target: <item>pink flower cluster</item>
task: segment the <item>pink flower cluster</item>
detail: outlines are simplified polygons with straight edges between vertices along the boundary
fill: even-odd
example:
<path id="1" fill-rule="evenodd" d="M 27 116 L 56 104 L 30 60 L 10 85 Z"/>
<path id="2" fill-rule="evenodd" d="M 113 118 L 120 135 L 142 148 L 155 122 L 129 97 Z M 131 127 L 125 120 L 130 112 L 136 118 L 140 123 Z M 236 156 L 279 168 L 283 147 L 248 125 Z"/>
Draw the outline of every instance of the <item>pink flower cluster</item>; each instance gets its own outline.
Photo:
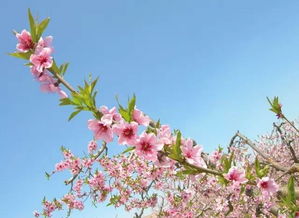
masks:
<path id="1" fill-rule="evenodd" d="M 138 134 L 138 129 L 142 126 L 147 127 L 151 121 L 150 118 L 137 108 L 134 109 L 133 114 L 133 122 L 126 122 L 117 111 L 115 107 L 109 110 L 106 106 L 102 106 L 100 110 L 103 114 L 100 120 L 93 119 L 88 121 L 88 128 L 94 132 L 94 138 L 97 140 L 102 140 L 108 143 L 113 141 L 114 135 L 118 137 L 118 144 L 131 146 L 135 148 L 135 153 L 140 157 L 148 161 L 167 164 L 169 160 L 159 156 L 159 151 L 162 150 L 164 145 L 171 145 L 175 141 L 175 137 L 171 133 L 169 126 L 163 125 L 157 129 L 157 134 L 151 133 L 144 131 L 140 134 Z M 198 145 L 193 146 L 193 142 L 190 138 L 183 141 L 182 146 L 183 155 L 190 164 L 204 166 L 201 156 L 202 148 Z"/>
<path id="2" fill-rule="evenodd" d="M 75 209 L 82 210 L 84 209 L 84 205 L 82 201 L 76 200 L 76 197 L 74 195 L 70 194 L 66 194 L 62 199 L 63 202 L 67 205 L 69 209 Z"/>
<path id="3" fill-rule="evenodd" d="M 64 150 L 63 152 L 64 156 L 64 160 L 59 163 L 58 162 L 55 166 L 55 171 L 62 171 L 66 169 L 68 169 L 70 170 L 72 174 L 78 174 L 80 171 L 82 167 L 82 161 L 81 159 L 76 157 L 68 150 Z"/>
<path id="4" fill-rule="evenodd" d="M 16 36 L 19 42 L 16 47 L 20 53 L 25 53 L 29 52 L 31 54 L 29 59 L 31 67 L 31 71 L 33 75 L 41 84 L 41 90 L 47 92 L 58 93 L 61 98 L 66 98 L 67 94 L 60 88 L 58 80 L 51 76 L 48 69 L 52 67 L 53 63 L 53 57 L 51 56 L 53 52 L 53 47 L 51 46 L 52 42 L 52 36 L 49 36 L 44 39 L 41 37 L 37 43 L 33 42 L 31 35 L 28 31 L 24 30 L 20 33 L 16 33 Z"/>

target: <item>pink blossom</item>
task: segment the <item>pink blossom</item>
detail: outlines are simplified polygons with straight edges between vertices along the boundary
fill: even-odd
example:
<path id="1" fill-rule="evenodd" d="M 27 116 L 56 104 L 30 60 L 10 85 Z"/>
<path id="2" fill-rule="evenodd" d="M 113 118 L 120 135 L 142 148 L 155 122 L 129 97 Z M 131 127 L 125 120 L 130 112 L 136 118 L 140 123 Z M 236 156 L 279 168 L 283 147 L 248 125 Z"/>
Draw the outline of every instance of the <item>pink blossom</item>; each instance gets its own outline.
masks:
<path id="1" fill-rule="evenodd" d="M 25 52 L 29 51 L 29 50 L 34 48 L 34 44 L 32 40 L 31 35 L 28 31 L 24 30 L 20 33 L 16 33 L 16 36 L 19 42 L 16 47 L 20 52 Z"/>
<path id="2" fill-rule="evenodd" d="M 96 190 L 98 189 L 102 189 L 104 187 L 105 183 L 104 177 L 105 178 L 102 172 L 98 171 L 99 172 L 96 172 L 94 176 L 88 180 L 88 184 L 89 184 L 91 188 Z"/>
<path id="3" fill-rule="evenodd" d="M 77 192 L 78 195 L 81 195 L 81 189 L 83 184 L 83 180 L 82 179 L 78 179 L 80 180 L 77 180 L 73 189 Z"/>
<path id="4" fill-rule="evenodd" d="M 242 184 L 246 183 L 248 181 L 245 177 L 245 171 L 244 169 L 240 169 L 234 166 L 235 167 L 231 167 L 227 174 L 224 175 L 224 176 L 227 180 L 232 181 L 235 183 Z"/>
<path id="5" fill-rule="evenodd" d="M 51 76 L 47 70 L 45 70 L 41 72 L 38 71 L 36 66 L 31 66 L 31 71 L 33 75 L 41 84 L 41 90 L 44 92 L 48 92 L 52 93 L 56 92 L 60 97 L 61 98 L 67 98 L 68 96 L 59 86 L 58 82 Z"/>
<path id="6" fill-rule="evenodd" d="M 157 159 L 157 152 L 163 148 L 163 144 L 162 144 L 158 141 L 156 137 L 153 133 L 147 134 L 148 133 L 143 133 L 140 137 L 136 145 L 136 154 L 141 157 L 142 157 L 147 160 L 154 161 L 158 160 Z"/>
<path id="7" fill-rule="evenodd" d="M 133 117 L 134 121 L 135 121 L 140 125 L 148 126 L 151 120 L 148 116 L 144 115 L 144 113 L 135 107 L 134 111 L 133 112 Z"/>
<path id="8" fill-rule="evenodd" d="M 41 72 L 46 68 L 50 68 L 52 66 L 53 62 L 51 55 L 52 50 L 49 48 L 44 48 L 39 52 L 31 55 L 30 58 L 31 63 L 35 66 L 37 71 Z"/>
<path id="9" fill-rule="evenodd" d="M 102 122 L 106 125 L 111 125 L 113 121 L 113 115 L 111 114 L 104 114 L 101 119 Z"/>
<path id="10" fill-rule="evenodd" d="M 183 155 L 187 161 L 188 163 L 196 165 L 200 165 L 199 164 L 201 161 L 201 155 L 202 149 L 199 145 L 193 146 L 193 140 L 189 139 L 185 140 L 183 140 L 182 151 Z"/>
<path id="11" fill-rule="evenodd" d="M 83 159 L 82 163 L 84 167 L 89 168 L 91 167 L 94 162 L 94 160 L 92 159 Z"/>
<path id="12" fill-rule="evenodd" d="M 97 145 L 96 141 L 93 140 L 89 142 L 88 147 L 88 152 L 91 153 L 97 149 Z"/>
<path id="13" fill-rule="evenodd" d="M 64 91 L 59 88 L 57 92 L 57 93 L 61 99 L 66 98 L 68 98 L 68 96 L 65 91 Z"/>
<path id="14" fill-rule="evenodd" d="M 47 38 L 46 36 L 44 40 L 42 37 L 40 38 L 35 49 L 35 53 L 39 53 L 41 52 L 43 48 L 49 48 L 51 51 L 52 54 L 54 50 L 52 46 L 53 37 L 51 36 L 47 36 Z"/>
<path id="15" fill-rule="evenodd" d="M 74 157 L 74 156 L 71 152 L 70 150 L 64 150 L 63 153 L 64 158 L 66 159 L 70 159 Z"/>
<path id="16" fill-rule="evenodd" d="M 45 81 L 41 83 L 41 90 L 44 92 L 55 93 L 55 92 L 59 95 L 61 99 L 66 98 L 69 96 L 62 90 L 61 89 L 56 82 L 54 82 L 52 78 L 49 80 Z M 44 78 L 43 78 L 43 79 L 47 80 Z"/>
<path id="17" fill-rule="evenodd" d="M 41 82 L 54 81 L 54 80 L 47 70 L 45 70 L 41 72 L 38 71 L 36 67 L 36 65 L 35 67 L 34 65 L 30 67 L 32 74 L 35 78 L 37 81 Z"/>
<path id="18" fill-rule="evenodd" d="M 66 169 L 67 167 L 68 169 L 68 164 L 66 162 L 62 161 L 62 162 L 56 164 L 55 167 L 55 171 L 62 171 Z"/>
<path id="19" fill-rule="evenodd" d="M 75 209 L 82 210 L 84 209 L 84 205 L 82 201 L 80 201 L 76 200 L 75 196 L 74 195 L 69 193 L 70 194 L 66 194 L 63 198 L 62 201 L 65 202 L 70 209 Z"/>
<path id="20" fill-rule="evenodd" d="M 167 125 L 161 125 L 161 126 L 158 130 L 158 134 L 157 134 L 163 144 L 170 144 L 172 143 L 172 139 L 171 130 L 169 126 Z"/>
<path id="21" fill-rule="evenodd" d="M 220 151 L 218 150 L 215 151 L 214 150 L 210 156 L 210 158 L 211 162 L 215 163 L 220 160 L 222 155 Z"/>
<path id="22" fill-rule="evenodd" d="M 120 121 L 122 119 L 119 113 L 117 113 L 117 111 L 116 107 L 114 107 L 109 110 L 107 106 L 102 106 L 101 105 L 100 110 L 104 115 L 109 114 L 113 115 L 112 116 L 112 119 L 115 121 Z"/>
<path id="23" fill-rule="evenodd" d="M 272 178 L 267 177 L 263 177 L 261 180 L 260 178 L 257 184 L 258 186 L 261 190 L 264 195 L 271 195 L 277 192 L 278 190 L 278 186 Z"/>
<path id="24" fill-rule="evenodd" d="M 40 215 L 38 211 L 34 211 L 33 213 L 34 217 L 39 217 Z"/>
<path id="25" fill-rule="evenodd" d="M 71 173 L 74 174 L 74 175 L 79 173 L 81 169 L 81 159 L 79 158 L 75 158 L 67 161 L 70 169 L 71 169 Z"/>
<path id="26" fill-rule="evenodd" d="M 113 126 L 113 132 L 119 136 L 118 143 L 122 145 L 134 145 L 136 144 L 137 134 L 138 125 L 136 122 L 132 122 L 130 123 L 123 123 L 116 125 Z"/>
<path id="27" fill-rule="evenodd" d="M 81 210 L 85 209 L 84 208 L 84 205 L 82 201 L 74 201 L 73 207 L 76 209 Z"/>
<path id="28" fill-rule="evenodd" d="M 52 81 L 47 81 L 41 84 L 41 89 L 43 92 L 47 92 L 51 93 L 58 92 L 59 88 L 56 84 L 51 82 Z"/>
<path id="29" fill-rule="evenodd" d="M 94 132 L 94 136 L 96 140 L 100 140 L 101 139 L 105 141 L 106 142 L 111 142 L 113 139 L 113 133 L 111 127 L 103 122 L 95 119 L 93 120 L 88 120 L 88 127 L 90 130 Z"/>

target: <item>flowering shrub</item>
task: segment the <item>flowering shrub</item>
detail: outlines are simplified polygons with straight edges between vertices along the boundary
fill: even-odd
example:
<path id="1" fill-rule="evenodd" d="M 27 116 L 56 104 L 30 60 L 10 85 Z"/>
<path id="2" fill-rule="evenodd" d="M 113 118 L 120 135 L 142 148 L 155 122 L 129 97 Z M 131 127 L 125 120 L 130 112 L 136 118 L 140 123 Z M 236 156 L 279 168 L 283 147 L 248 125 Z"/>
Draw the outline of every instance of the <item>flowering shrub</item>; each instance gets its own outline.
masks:
<path id="1" fill-rule="evenodd" d="M 34 216 L 51 217 L 56 210 L 67 209 L 70 216 L 72 210 L 83 210 L 87 197 L 94 205 L 108 200 L 108 206 L 112 205 L 116 207 L 124 206 L 126 210 L 136 210 L 135 217 L 142 217 L 145 209 L 149 209 L 154 217 L 260 217 L 299 217 L 297 182 L 299 169 L 298 160 L 299 145 L 298 130 L 294 123 L 289 121 L 282 111 L 282 107 L 277 97 L 272 100 L 268 99 L 273 112 L 277 115 L 280 121 L 273 125 L 273 133 L 262 136 L 255 143 L 237 131 L 232 138 L 226 150 L 220 147 L 209 154 L 204 152 L 202 146 L 198 144 L 192 139 L 184 137 L 179 130 L 171 130 L 170 126 L 155 121 L 136 107 L 136 96 L 130 99 L 127 106 L 122 106 L 119 102 L 117 107 L 109 108 L 105 106 L 97 107 L 96 102 L 96 93 L 95 88 L 97 80 L 84 81 L 84 85 L 75 89 L 63 78 L 69 63 L 58 65 L 53 57 L 52 36 L 43 38 L 42 35 L 49 22 L 49 18 L 38 23 L 28 10 L 30 31 L 24 30 L 20 33 L 14 32 L 18 42 L 16 47 L 17 51 L 9 55 L 27 60 L 27 65 L 35 79 L 41 83 L 41 90 L 56 93 L 60 96 L 60 105 L 68 105 L 74 107 L 74 112 L 70 115 L 69 120 L 82 111 L 90 111 L 93 117 L 87 121 L 87 128 L 93 132 L 94 137 L 87 140 L 87 154 L 79 157 L 66 148 L 61 148 L 63 159 L 56 164 L 52 172 L 45 175 L 49 178 L 60 171 L 70 171 L 70 177 L 64 183 L 70 187 L 69 191 L 59 198 L 51 200 L 43 199 L 42 203 L 43 208 L 40 212 L 35 211 Z M 113 157 L 106 156 L 111 142 L 116 142 L 125 148 L 123 153 Z M 66 94 L 62 87 L 66 88 L 71 94 Z"/>

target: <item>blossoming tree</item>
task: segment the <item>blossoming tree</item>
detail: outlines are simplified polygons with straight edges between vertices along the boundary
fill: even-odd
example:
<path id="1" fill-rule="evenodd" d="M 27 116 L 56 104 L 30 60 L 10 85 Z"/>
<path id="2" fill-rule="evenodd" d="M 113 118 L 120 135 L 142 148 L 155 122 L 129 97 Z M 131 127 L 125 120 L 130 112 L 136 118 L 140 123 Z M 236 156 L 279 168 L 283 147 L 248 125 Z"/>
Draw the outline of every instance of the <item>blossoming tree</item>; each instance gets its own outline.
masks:
<path id="1" fill-rule="evenodd" d="M 108 200 L 108 206 L 123 207 L 129 211 L 134 209 L 136 217 L 142 217 L 145 209 L 150 210 L 153 217 L 274 217 L 299 217 L 297 202 L 299 192 L 296 187 L 298 183 L 299 161 L 297 155 L 299 151 L 299 131 L 293 122 L 289 121 L 282 111 L 282 107 L 277 97 L 272 100 L 268 99 L 272 110 L 277 116 L 279 121 L 273 124 L 273 133 L 260 137 L 259 141 L 252 141 L 239 132 L 234 135 L 226 149 L 220 147 L 209 154 L 204 152 L 202 147 L 190 138 L 185 138 L 179 130 L 172 130 L 169 126 L 153 120 L 147 115 L 136 107 L 136 96 L 131 97 L 126 107 L 117 102 L 117 107 L 109 108 L 105 106 L 98 107 L 96 100 L 97 93 L 95 87 L 98 79 L 86 81 L 76 89 L 63 78 L 68 68 L 68 63 L 58 65 L 53 56 L 52 36 L 41 36 L 49 23 L 49 17 L 39 23 L 28 10 L 30 31 L 24 30 L 15 33 L 17 40 L 16 52 L 9 55 L 26 60 L 33 76 L 41 85 L 41 91 L 57 93 L 60 97 L 60 105 L 72 106 L 75 110 L 69 117 L 69 121 L 83 110 L 91 112 L 91 119 L 87 121 L 87 127 L 94 135 L 92 139 L 87 139 L 87 155 L 79 156 L 72 153 L 69 149 L 62 147 L 63 160 L 56 164 L 52 173 L 45 173 L 48 178 L 61 171 L 69 171 L 71 176 L 63 182 L 69 187 L 69 191 L 60 197 L 52 200 L 42 199 L 43 209 L 39 212 L 34 210 L 34 216 L 51 217 L 56 210 L 66 209 L 68 217 L 73 209 L 83 210 L 86 198 L 93 204 L 99 204 Z M 107 151 L 114 141 L 124 147 L 124 151 L 117 156 L 109 157 Z M 64 92 L 63 88 L 70 93 Z"/>

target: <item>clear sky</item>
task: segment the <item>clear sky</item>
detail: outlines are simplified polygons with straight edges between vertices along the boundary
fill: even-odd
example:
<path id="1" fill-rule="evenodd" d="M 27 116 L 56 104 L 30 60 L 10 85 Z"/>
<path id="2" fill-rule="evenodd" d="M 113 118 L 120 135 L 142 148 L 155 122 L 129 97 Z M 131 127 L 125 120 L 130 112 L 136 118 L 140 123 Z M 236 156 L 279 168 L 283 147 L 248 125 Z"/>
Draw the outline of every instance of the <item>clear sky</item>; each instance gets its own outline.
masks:
<path id="1" fill-rule="evenodd" d="M 96 0 L 91 1 L 57 0 L 47 1 L 29 0 L 9 1 L 1 0 L 0 15 L 1 87 L 0 128 L 1 148 L 0 171 L 0 217 L 15 218 L 32 218 L 32 210 L 40 208 L 40 202 L 43 197 L 61 196 L 66 189 L 63 184 L 64 175 L 57 175 L 47 182 L 43 172 L 52 170 L 56 162 L 60 161 L 59 146 L 64 145 L 79 154 L 86 150 L 86 145 L 92 135 L 85 122 L 92 116 L 83 113 L 72 121 L 67 123 L 67 117 L 70 112 L 69 108 L 58 107 L 58 96 L 41 93 L 39 87 L 21 61 L 5 55 L 15 49 L 16 40 L 11 33 L 12 28 L 18 31 L 28 27 L 26 11 L 30 7 L 33 14 L 41 18 L 49 16 L 52 20 L 46 33 L 54 36 L 55 56 L 59 63 L 67 61 L 71 63 L 66 79 L 76 86 L 90 73 L 100 77 L 98 104 L 115 105 L 115 94 L 124 102 L 134 92 L 137 97 L 137 105 L 154 119 L 160 118 L 162 122 L 182 131 L 185 136 L 192 137 L 208 151 L 219 145 L 225 146 L 231 137 L 237 130 L 254 139 L 270 130 L 275 117 L 268 110 L 266 96 L 280 96 L 286 113 L 291 120 L 299 116 L 298 106 L 299 94 L 299 2 L 295 0 L 284 1 L 272 0 L 252 0 L 248 1 L 232 0 L 187 0 L 112 0 L 108 1 Z M 78 218 L 129 217 L 122 212 L 111 207 L 88 208 L 84 212 L 74 213 L 72 217 Z M 119 152 L 122 148 L 118 146 L 109 148 L 111 153 Z"/>

